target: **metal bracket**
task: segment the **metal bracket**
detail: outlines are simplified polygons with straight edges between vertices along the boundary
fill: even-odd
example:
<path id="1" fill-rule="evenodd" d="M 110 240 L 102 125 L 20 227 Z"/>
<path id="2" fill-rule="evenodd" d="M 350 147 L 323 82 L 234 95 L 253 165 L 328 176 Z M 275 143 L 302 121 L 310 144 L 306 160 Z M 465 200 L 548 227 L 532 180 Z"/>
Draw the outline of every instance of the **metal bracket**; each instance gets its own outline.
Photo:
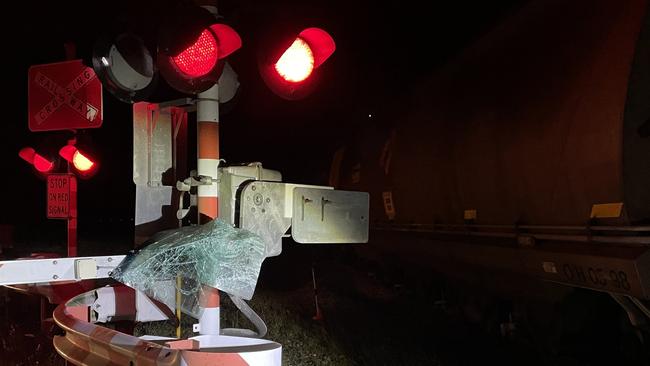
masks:
<path id="1" fill-rule="evenodd" d="M 45 283 L 65 281 L 77 281 L 86 279 L 107 278 L 110 274 L 125 257 L 124 255 L 116 255 L 114 256 L 75 257 L 44 259 L 14 260 L 4 261 L 0 261 L 0 285 L 13 285 L 39 283 Z"/>
<path id="2" fill-rule="evenodd" d="M 201 175 L 192 176 L 182 181 L 178 181 L 176 185 L 177 190 L 184 192 L 190 191 L 191 187 L 195 187 L 205 185 L 211 185 L 220 181 L 209 176 Z"/>
<path id="3" fill-rule="evenodd" d="M 194 112 L 196 109 L 196 100 L 191 98 L 181 98 L 173 100 L 164 102 L 158 104 L 160 108 L 173 107 L 177 107 L 185 109 L 188 112 Z"/>
<path id="4" fill-rule="evenodd" d="M 198 201 L 196 195 L 190 194 L 190 203 L 189 207 L 185 208 L 183 206 L 183 200 L 185 193 L 189 193 L 192 187 L 196 187 L 204 185 L 211 185 L 219 182 L 219 179 L 216 179 L 209 176 L 201 175 L 193 175 L 182 181 L 178 181 L 176 185 L 176 189 L 182 193 L 179 198 L 179 208 L 176 214 L 178 220 L 182 220 L 188 214 L 192 206 L 197 206 Z"/>

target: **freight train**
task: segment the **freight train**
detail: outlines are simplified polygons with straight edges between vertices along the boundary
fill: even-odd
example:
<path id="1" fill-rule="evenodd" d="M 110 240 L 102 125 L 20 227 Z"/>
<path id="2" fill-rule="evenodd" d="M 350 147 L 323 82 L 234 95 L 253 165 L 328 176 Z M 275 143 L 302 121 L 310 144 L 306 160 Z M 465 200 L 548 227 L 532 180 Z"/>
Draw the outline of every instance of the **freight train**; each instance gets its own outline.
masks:
<path id="1" fill-rule="evenodd" d="M 407 268 L 428 268 L 478 288 L 492 288 L 513 298 L 519 296 L 558 300 L 582 287 L 608 294 L 636 330 L 646 331 L 649 322 L 650 276 L 650 17 L 647 0 L 530 1 L 432 75 L 421 79 L 407 101 L 391 112 L 392 120 L 367 126 L 335 153 L 329 181 L 344 189 L 368 191 L 371 197 L 371 244 L 359 249 L 360 254 L 388 266 Z"/>

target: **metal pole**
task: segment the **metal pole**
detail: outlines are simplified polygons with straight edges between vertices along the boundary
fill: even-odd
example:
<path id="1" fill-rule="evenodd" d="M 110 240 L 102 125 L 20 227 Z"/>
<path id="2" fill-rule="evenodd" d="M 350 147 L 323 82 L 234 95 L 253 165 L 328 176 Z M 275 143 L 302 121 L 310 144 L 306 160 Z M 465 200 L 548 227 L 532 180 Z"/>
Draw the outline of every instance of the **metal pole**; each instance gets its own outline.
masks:
<path id="1" fill-rule="evenodd" d="M 197 174 L 211 177 L 215 180 L 217 179 L 219 160 L 219 89 L 218 84 L 216 84 L 206 91 L 198 94 L 197 109 L 197 151 L 198 155 L 197 168 Z M 218 183 L 213 183 L 210 185 L 200 185 L 198 188 L 198 200 L 199 222 L 202 223 L 218 218 Z"/>
<path id="2" fill-rule="evenodd" d="M 69 216 L 67 220 L 67 253 L 68 257 L 77 257 L 77 218 L 78 214 L 77 209 L 77 183 L 76 178 L 71 172 L 70 161 L 67 165 L 68 170 L 68 174 L 70 174 L 70 186 L 69 209 Z"/>
<path id="3" fill-rule="evenodd" d="M 76 201 L 77 195 L 77 186 L 75 177 L 71 177 L 70 184 L 71 184 L 70 191 L 70 216 L 67 221 L 67 231 L 68 235 L 67 248 L 67 253 L 68 257 L 77 257 L 77 205 Z"/>
<path id="4" fill-rule="evenodd" d="M 176 329 L 176 338 L 180 339 L 182 335 L 182 318 L 181 305 L 182 295 L 180 291 L 182 284 L 182 278 L 179 274 L 176 279 L 176 315 L 175 313 L 178 323 Z"/>
<path id="5" fill-rule="evenodd" d="M 198 186 L 198 201 L 199 223 L 205 223 L 218 217 L 218 185 L 216 181 L 218 177 L 219 153 L 219 88 L 217 83 L 206 91 L 198 94 L 197 107 L 197 174 L 212 177 L 213 184 Z M 200 301 L 199 318 L 199 334 L 220 335 L 220 322 L 219 293 L 218 289 L 203 285 Z"/>
<path id="6" fill-rule="evenodd" d="M 77 257 L 77 186 L 76 177 L 72 173 L 69 161 L 67 164 L 67 172 L 72 175 L 70 179 L 69 215 L 67 222 L 67 257 Z M 69 41 L 64 43 L 64 47 L 67 60 L 74 60 L 76 57 L 76 43 Z M 67 143 L 75 145 L 76 141 L 76 130 L 73 130 L 73 138 Z"/>

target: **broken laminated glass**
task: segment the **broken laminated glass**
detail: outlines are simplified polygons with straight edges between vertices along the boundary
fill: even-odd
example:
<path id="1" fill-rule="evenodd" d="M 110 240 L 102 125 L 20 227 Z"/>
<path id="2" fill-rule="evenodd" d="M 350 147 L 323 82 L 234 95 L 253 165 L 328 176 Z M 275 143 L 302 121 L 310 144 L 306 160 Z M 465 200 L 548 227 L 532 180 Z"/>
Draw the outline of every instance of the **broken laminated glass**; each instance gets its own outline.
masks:
<path id="1" fill-rule="evenodd" d="M 198 306 L 204 284 L 244 299 L 250 299 L 254 292 L 262 263 L 265 257 L 265 245 L 262 238 L 250 231 L 234 228 L 220 219 L 202 225 L 180 228 L 159 233 L 146 242 L 144 247 L 128 255 L 112 273 L 111 277 L 150 296 L 168 305 L 171 309 L 175 308 L 176 291 L 177 287 L 182 295 L 181 308 L 183 312 L 198 317 Z"/>

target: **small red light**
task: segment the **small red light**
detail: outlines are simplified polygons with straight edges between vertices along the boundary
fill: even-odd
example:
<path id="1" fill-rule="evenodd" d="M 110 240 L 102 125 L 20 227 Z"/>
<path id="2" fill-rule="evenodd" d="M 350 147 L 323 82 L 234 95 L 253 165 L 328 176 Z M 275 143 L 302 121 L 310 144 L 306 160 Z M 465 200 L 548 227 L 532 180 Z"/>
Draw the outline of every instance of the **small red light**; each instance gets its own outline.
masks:
<path id="1" fill-rule="evenodd" d="M 60 149 L 59 154 L 63 158 L 74 166 L 77 171 L 81 173 L 86 177 L 87 177 L 96 170 L 97 164 L 79 150 L 73 145 L 66 145 Z"/>
<path id="2" fill-rule="evenodd" d="M 42 173 L 46 173 L 51 171 L 54 167 L 54 162 L 48 160 L 44 157 L 35 152 L 33 148 L 29 147 L 25 147 L 19 151 L 19 156 L 24 160 L 34 166 L 36 170 Z"/>
<path id="3" fill-rule="evenodd" d="M 82 154 L 78 149 L 73 155 L 72 162 L 76 169 L 80 171 L 81 172 L 88 172 L 94 167 L 95 163 Z"/>
<path id="4" fill-rule="evenodd" d="M 297 38 L 288 49 L 284 52 L 275 65 L 275 69 L 284 80 L 291 82 L 300 82 L 308 78 L 311 74 L 314 68 L 314 56 L 312 51 L 308 44 L 301 38 Z"/>
<path id="5" fill-rule="evenodd" d="M 174 63 L 181 72 L 191 77 L 199 77 L 207 74 L 213 69 L 217 62 L 218 58 L 217 40 L 209 30 L 204 30 L 195 43 L 176 56 L 171 58 Z"/>
<path id="6" fill-rule="evenodd" d="M 54 163 L 48 160 L 42 156 L 38 154 L 35 154 L 33 164 L 37 171 L 44 173 L 50 172 L 53 168 L 54 167 Z"/>

